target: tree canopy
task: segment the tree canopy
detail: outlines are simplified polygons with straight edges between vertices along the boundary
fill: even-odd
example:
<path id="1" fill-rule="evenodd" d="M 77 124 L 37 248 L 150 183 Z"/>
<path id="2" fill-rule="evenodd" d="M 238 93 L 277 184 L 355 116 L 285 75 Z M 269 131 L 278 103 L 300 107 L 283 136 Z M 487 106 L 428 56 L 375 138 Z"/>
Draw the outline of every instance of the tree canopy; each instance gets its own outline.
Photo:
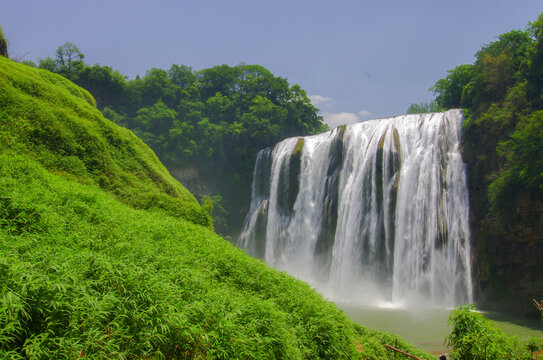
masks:
<path id="1" fill-rule="evenodd" d="M 38 66 L 63 75 L 91 92 L 96 100 L 98 106 L 107 118 L 132 130 L 155 151 L 161 160 L 170 168 L 197 167 L 205 177 L 213 180 L 224 200 L 224 206 L 239 217 L 239 209 L 248 204 L 254 162 L 257 152 L 287 137 L 314 134 L 328 129 L 300 85 L 290 85 L 286 79 L 274 75 L 262 66 L 241 63 L 235 66 L 221 65 L 198 71 L 189 66 L 174 64 L 167 70 L 156 68 L 149 69 L 144 76 L 131 80 L 109 67 L 83 63 L 84 56 L 74 44 L 67 42 L 57 49 L 55 58 L 40 59 Z"/>
<path id="2" fill-rule="evenodd" d="M 466 119 L 464 126 L 464 145 L 467 159 L 470 164 L 470 181 L 478 181 L 488 188 L 487 206 L 497 213 L 511 207 L 511 202 L 520 191 L 527 191 L 534 196 L 543 197 L 543 165 L 541 160 L 543 135 L 543 13 L 534 23 L 530 23 L 525 30 L 513 30 L 499 36 L 497 40 L 483 46 L 475 55 L 476 59 L 474 64 L 461 65 L 449 71 L 446 78 L 438 80 L 430 90 L 434 92 L 437 105 L 440 109 L 461 108 L 465 109 Z"/>

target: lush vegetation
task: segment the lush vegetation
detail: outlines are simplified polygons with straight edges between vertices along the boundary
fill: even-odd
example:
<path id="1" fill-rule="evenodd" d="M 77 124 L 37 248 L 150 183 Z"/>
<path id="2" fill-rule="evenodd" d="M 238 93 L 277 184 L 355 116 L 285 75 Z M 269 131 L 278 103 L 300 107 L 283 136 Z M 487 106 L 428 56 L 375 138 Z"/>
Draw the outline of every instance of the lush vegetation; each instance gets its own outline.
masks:
<path id="1" fill-rule="evenodd" d="M 433 112 L 441 112 L 442 108 L 436 100 L 432 100 L 434 101 L 411 104 L 407 110 L 407 114 L 417 114 Z"/>
<path id="2" fill-rule="evenodd" d="M 95 184 L 114 195 L 123 202 L 139 209 L 158 207 L 165 209 L 171 214 L 204 225 L 210 225 L 209 215 L 199 205 L 193 196 L 172 177 L 150 149 L 131 132 L 113 124 L 102 116 L 95 106 L 95 101 L 89 93 L 64 78 L 43 70 L 29 71 L 28 66 L 16 66 L 6 58 L 0 58 L 0 136 L 2 150 L 28 154 L 55 173 L 80 183 Z"/>
<path id="3" fill-rule="evenodd" d="M 243 208 L 248 206 L 253 167 L 257 152 L 287 137 L 317 133 L 326 128 L 306 94 L 298 85 L 290 86 L 286 79 L 275 76 L 262 66 L 241 64 L 234 66 L 223 65 L 197 71 L 186 65 L 173 65 L 167 70 L 152 68 L 142 77 L 127 81 L 123 75 L 106 66 L 84 64 L 84 56 L 74 44 L 66 43 L 57 49 L 55 58 L 40 59 L 38 66 L 60 74 L 86 89 L 95 97 L 98 106 L 107 118 L 134 131 L 144 142 L 150 146 L 169 169 L 193 167 L 199 170 L 202 181 L 210 183 L 210 187 L 218 191 L 225 201 L 218 205 L 226 207 L 224 216 L 216 225 L 220 231 L 225 231 L 226 214 L 230 214 L 230 220 L 239 226 L 244 213 Z"/>
<path id="4" fill-rule="evenodd" d="M 524 359 L 529 360 L 534 359 L 534 353 L 540 351 L 543 347 L 543 340 L 535 338 L 531 338 L 526 341 L 522 341 L 517 337 L 508 336 L 501 331 L 493 322 L 484 318 L 482 314 L 478 313 L 473 305 L 460 307 L 452 311 L 449 320 L 449 325 L 453 327 L 451 333 L 448 337 L 448 344 L 454 347 L 451 356 L 452 359 L 488 360 L 515 359 L 519 360 Z"/>
<path id="5" fill-rule="evenodd" d="M 60 76 L 0 58 L 0 255 L 0 359 L 54 359 L 84 357 L 96 359 L 125 358 L 212 359 L 305 359 L 319 358 L 340 359 L 383 359 L 385 352 L 384 343 L 394 341 L 393 335 L 371 331 L 349 321 L 344 314 L 307 285 L 250 257 L 211 231 L 208 214 L 183 187 L 172 178 L 147 146 L 128 130 L 119 127 L 102 117 L 89 93 Z M 429 356 L 400 340 L 398 347 L 421 357 Z"/>
<path id="6" fill-rule="evenodd" d="M 470 168 L 470 181 L 478 183 L 473 186 L 488 190 L 474 195 L 478 197 L 477 205 L 482 213 L 490 212 L 499 216 L 513 208 L 512 202 L 519 192 L 527 192 L 540 199 L 543 195 L 543 102 L 543 14 L 524 30 L 514 30 L 499 36 L 498 40 L 484 46 L 476 54 L 476 60 L 474 64 L 461 65 L 449 71 L 446 78 L 438 80 L 431 89 L 436 96 L 433 102 L 424 106 L 415 104 L 410 107 L 410 111 L 419 112 L 438 109 L 465 108 L 466 120 L 464 126 L 464 146 Z"/>

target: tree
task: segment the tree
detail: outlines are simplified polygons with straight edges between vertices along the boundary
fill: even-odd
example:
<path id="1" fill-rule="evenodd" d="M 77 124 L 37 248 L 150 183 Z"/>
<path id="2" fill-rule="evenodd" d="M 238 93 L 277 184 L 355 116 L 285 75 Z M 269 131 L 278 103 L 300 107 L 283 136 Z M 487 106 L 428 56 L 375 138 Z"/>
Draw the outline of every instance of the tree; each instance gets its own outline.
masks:
<path id="1" fill-rule="evenodd" d="M 190 86 L 194 84 L 196 80 L 196 75 L 192 67 L 185 65 L 179 65 L 173 64 L 168 71 L 168 75 L 172 83 L 177 86 L 181 88 L 186 90 L 190 88 Z"/>
<path id="2" fill-rule="evenodd" d="M 66 42 L 58 48 L 57 48 L 55 61 L 56 65 L 57 72 L 58 72 L 73 81 L 73 80 L 77 79 L 77 69 L 83 66 L 83 61 L 84 56 L 79 50 L 76 45 L 70 42 Z"/>
<path id="3" fill-rule="evenodd" d="M 114 107 L 118 108 L 121 104 L 125 96 L 127 85 L 125 76 L 108 66 L 101 66 L 97 64 L 91 66 L 84 66 L 78 74 L 78 78 L 75 82 L 92 93 L 97 103 L 97 106 L 101 109 L 105 107 Z"/>
<path id="4" fill-rule="evenodd" d="M 53 58 L 49 57 L 44 57 L 46 58 L 39 58 L 38 61 L 38 67 L 42 69 L 48 70 L 52 72 L 57 72 L 57 64 L 55 60 Z"/>
<path id="5" fill-rule="evenodd" d="M 155 103 L 159 100 L 161 100 L 167 105 L 172 108 L 176 106 L 178 101 L 179 101 L 180 95 L 179 87 L 173 84 L 165 70 L 156 68 L 148 70 L 142 80 L 143 81 L 142 104 L 145 106 L 149 106 Z"/>
<path id="6" fill-rule="evenodd" d="M 222 203 L 223 199 L 221 195 L 217 194 L 211 195 L 205 195 L 201 198 L 200 202 L 203 208 L 212 216 L 213 222 L 214 230 L 219 233 L 223 233 L 227 227 L 227 220 L 228 212 L 223 208 Z"/>
<path id="7" fill-rule="evenodd" d="M 438 80 L 434 86 L 429 89 L 431 91 L 436 95 L 435 102 L 436 103 L 434 108 L 449 109 L 463 107 L 462 97 L 463 89 L 472 79 L 474 75 L 473 69 L 473 65 L 461 65 L 452 70 L 449 70 L 446 78 Z"/>
<path id="8" fill-rule="evenodd" d="M 513 173 L 511 175 L 522 183 L 525 188 L 535 194 L 543 193 L 543 157 L 540 155 L 543 154 L 543 111 L 536 111 L 529 116 L 520 120 L 509 140 L 500 144 L 497 151 L 506 158 L 505 168 Z"/>
<path id="9" fill-rule="evenodd" d="M 173 126 L 173 123 L 177 116 L 175 110 L 169 109 L 160 99 L 152 106 L 143 108 L 139 110 L 136 119 L 137 127 L 149 132 L 156 134 L 167 134 L 169 129 Z"/>
<path id="10" fill-rule="evenodd" d="M 223 64 L 224 65 L 217 66 L 207 69 L 200 70 L 196 75 L 201 89 L 202 100 L 205 101 L 219 92 L 228 97 L 232 96 L 239 88 L 239 83 L 237 80 L 241 72 L 240 67 L 233 67 Z"/>
<path id="11" fill-rule="evenodd" d="M 508 90 L 523 80 L 525 70 L 533 40 L 529 31 L 514 30 L 499 36 L 499 40 L 493 42 L 483 47 L 476 54 L 477 59 L 474 65 L 473 72 L 474 75 L 472 79 L 465 87 L 462 93 L 462 105 L 471 108 L 475 115 L 477 116 L 487 111 L 492 104 L 503 105 L 507 95 Z"/>
<path id="12" fill-rule="evenodd" d="M 448 323 L 452 328 L 451 334 L 447 338 L 449 345 L 453 346 L 453 350 L 451 353 L 451 359 L 494 360 L 509 359 L 523 359 L 527 360 L 531 359 L 527 344 L 523 342 L 517 337 L 512 337 L 505 334 L 493 322 L 488 320 L 478 313 L 473 305 L 461 306 L 451 312 Z"/>
<path id="13" fill-rule="evenodd" d="M 442 108 L 441 108 L 436 100 L 434 100 L 429 102 L 416 104 L 411 104 L 407 110 L 407 114 L 418 114 L 434 112 L 438 112 L 442 111 Z"/>
<path id="14" fill-rule="evenodd" d="M 5 56 L 3 57 L 9 58 L 8 51 L 7 40 L 5 39 L 3 31 L 1 27 L 0 28 L 0 56 Z"/>
<path id="15" fill-rule="evenodd" d="M 527 80 L 527 93 L 528 97 L 533 103 L 534 109 L 543 109 L 543 12 L 534 23 L 530 24 L 530 31 L 535 42 L 528 60 L 528 66 L 526 78 Z"/>

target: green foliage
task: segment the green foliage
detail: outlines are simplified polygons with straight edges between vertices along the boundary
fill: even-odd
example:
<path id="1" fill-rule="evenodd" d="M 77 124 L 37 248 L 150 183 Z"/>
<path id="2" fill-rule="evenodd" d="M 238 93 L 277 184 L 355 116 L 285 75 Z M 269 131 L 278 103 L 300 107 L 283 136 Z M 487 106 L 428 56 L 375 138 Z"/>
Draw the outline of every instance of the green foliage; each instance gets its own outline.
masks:
<path id="1" fill-rule="evenodd" d="M 505 168 L 497 179 L 492 182 L 489 187 L 489 194 L 491 202 L 498 207 L 506 206 L 508 202 L 506 196 L 515 192 L 515 188 L 521 187 L 535 194 L 543 193 L 543 159 L 540 154 L 543 154 L 543 111 L 539 110 L 523 118 L 518 122 L 514 131 L 508 140 L 499 144 L 497 149 L 498 153 L 506 159 Z"/>
<path id="2" fill-rule="evenodd" d="M 107 66 L 101 66 L 97 64 L 92 66 L 83 66 L 79 71 L 75 79 L 72 79 L 75 83 L 89 91 L 92 94 L 100 108 L 107 107 L 119 107 L 123 103 L 127 88 L 126 79 L 121 73 Z"/>
<path id="3" fill-rule="evenodd" d="M 442 108 L 435 99 L 433 101 L 425 103 L 411 104 L 408 109 L 406 113 L 409 114 L 418 114 L 434 112 L 439 112 L 443 109 Z"/>
<path id="4" fill-rule="evenodd" d="M 67 43 L 57 49 L 57 58 L 40 59 L 40 67 L 63 75 L 91 92 L 107 118 L 132 130 L 149 145 L 168 167 L 196 167 L 202 175 L 210 179 L 221 178 L 215 185 L 224 198 L 224 206 L 229 209 L 230 217 L 239 218 L 240 209 L 248 204 L 250 193 L 239 189 L 250 189 L 253 166 L 257 152 L 287 137 L 319 133 L 326 128 L 306 94 L 298 85 L 290 86 L 286 80 L 275 76 L 262 66 L 241 64 L 234 66 L 222 65 L 197 71 L 188 66 L 173 64 L 168 71 L 154 68 L 146 72 L 145 76 L 128 81 L 119 73 L 106 66 L 90 66 L 82 62 L 83 56 L 74 44 Z M 240 219 L 233 219 L 233 223 L 240 223 Z M 67 67 L 67 63 L 76 65 Z"/>
<path id="5" fill-rule="evenodd" d="M 180 216 L 200 224 L 210 225 L 210 217 L 199 205 L 194 197 L 171 176 L 150 149 L 146 146 L 131 132 L 117 126 L 106 120 L 96 108 L 94 100 L 87 91 L 83 90 L 64 78 L 46 71 L 32 68 L 0 58 L 0 149 L 17 151 L 31 154 L 50 170 L 68 178 L 84 183 L 93 183 L 114 194 L 122 201 L 136 208 L 160 207 L 173 215 Z"/>
<path id="6" fill-rule="evenodd" d="M 536 352 L 543 350 L 543 339 L 541 339 L 533 336 L 529 338 L 528 338 L 526 342 L 526 346 L 532 355 Z"/>
<path id="7" fill-rule="evenodd" d="M 514 30 L 499 36 L 499 40 L 493 42 L 483 47 L 476 55 L 477 59 L 473 67 L 473 78 L 464 88 L 462 95 L 463 106 L 470 107 L 476 116 L 486 111 L 493 104 L 497 104 L 502 105 L 507 95 L 508 90 L 524 78 L 524 72 L 529 53 L 534 41 L 528 31 Z"/>
<path id="8" fill-rule="evenodd" d="M 222 196 L 218 194 L 211 195 L 203 195 L 200 201 L 202 208 L 206 210 L 211 216 L 213 220 L 214 229 L 217 233 L 222 234 L 226 231 L 227 227 L 227 219 L 228 213 L 225 209 L 222 204 L 223 200 Z"/>
<path id="9" fill-rule="evenodd" d="M 308 286 L 249 257 L 205 228 L 152 210 L 138 211 L 124 205 L 95 186 L 75 183 L 49 172 L 28 156 L 20 156 L 10 152 L 0 156 L 0 217 L 2 221 L 0 228 L 0 357 L 69 358 L 84 356 L 95 358 L 182 358 L 250 359 L 355 358 L 353 327 L 343 313 Z"/>
<path id="10" fill-rule="evenodd" d="M 527 87 L 528 99 L 533 102 L 538 109 L 543 109 L 543 12 L 535 22 L 530 24 L 529 30 L 535 40 L 533 47 L 530 52 L 528 59 L 526 77 L 528 85 Z"/>
<path id="11" fill-rule="evenodd" d="M 454 359 L 487 360 L 500 359 L 524 359 L 528 360 L 532 359 L 531 354 L 529 351 L 533 346 L 525 343 L 516 337 L 511 337 L 506 335 L 492 322 L 486 319 L 478 312 L 472 304 L 467 306 L 462 306 L 452 311 L 449 318 L 449 323 L 453 328 L 448 338 L 448 343 L 454 347 L 451 356 Z"/>
<path id="12" fill-rule="evenodd" d="M 79 50 L 75 44 L 68 42 L 66 42 L 56 50 L 56 58 L 55 58 L 58 72 L 71 80 L 75 80 L 77 78 L 78 68 L 83 66 L 83 61 L 84 56 Z"/>
<path id="13" fill-rule="evenodd" d="M 463 106 L 462 95 L 465 86 L 471 81 L 474 76 L 474 65 L 461 65 L 453 69 L 448 71 L 448 76 L 444 79 L 438 80 L 434 86 L 430 89 L 436 96 L 434 108 L 443 109 L 459 108 Z"/>

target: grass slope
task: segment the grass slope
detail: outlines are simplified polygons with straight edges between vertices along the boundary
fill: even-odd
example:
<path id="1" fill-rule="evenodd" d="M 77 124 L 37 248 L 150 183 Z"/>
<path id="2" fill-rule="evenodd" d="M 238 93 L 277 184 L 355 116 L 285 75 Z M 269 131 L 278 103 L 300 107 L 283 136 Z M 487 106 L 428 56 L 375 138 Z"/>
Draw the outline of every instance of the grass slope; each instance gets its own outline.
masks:
<path id="1" fill-rule="evenodd" d="M 351 358 L 380 359 L 387 357 L 383 345 L 394 341 L 392 335 L 370 331 L 349 321 L 342 312 L 305 284 L 248 256 L 219 237 L 210 228 L 208 218 L 191 195 L 171 177 L 149 149 L 131 133 L 108 122 L 93 108 L 94 101 L 87 93 L 58 76 L 0 59 L 0 358 L 62 359 L 82 357 L 96 359 L 124 358 L 211 359 L 347 359 Z M 398 346 L 407 351 L 429 358 L 401 340 Z"/>
<path id="2" fill-rule="evenodd" d="M 96 109 L 94 100 L 88 92 L 62 77 L 45 70 L 35 69 L 15 63 L 0 56 L 0 144 L 2 150 L 28 154 L 53 172 L 79 182 L 97 184 L 103 189 L 116 195 L 119 200 L 136 208 L 160 207 L 172 214 L 203 225 L 211 225 L 210 218 L 191 194 L 172 177 L 151 150 L 131 132 L 110 122 Z"/>

